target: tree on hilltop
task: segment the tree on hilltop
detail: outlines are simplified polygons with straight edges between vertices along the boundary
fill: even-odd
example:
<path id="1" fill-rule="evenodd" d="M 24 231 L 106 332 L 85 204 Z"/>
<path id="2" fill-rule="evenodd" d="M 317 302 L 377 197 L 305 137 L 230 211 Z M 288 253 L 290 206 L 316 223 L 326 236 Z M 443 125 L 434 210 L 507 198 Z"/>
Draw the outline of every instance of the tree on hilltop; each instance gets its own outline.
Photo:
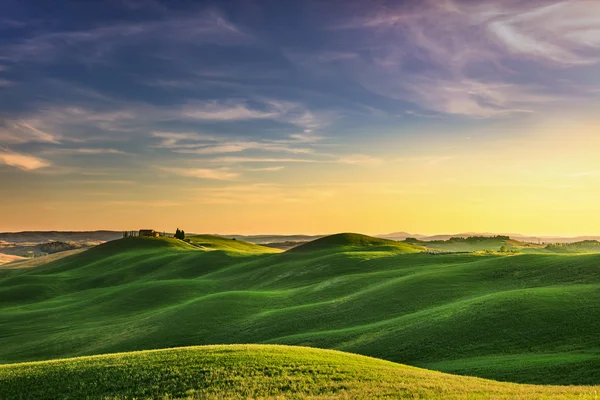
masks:
<path id="1" fill-rule="evenodd" d="M 178 239 L 183 240 L 185 239 L 185 233 L 184 231 L 177 228 L 176 232 L 174 236 L 174 237 Z"/>

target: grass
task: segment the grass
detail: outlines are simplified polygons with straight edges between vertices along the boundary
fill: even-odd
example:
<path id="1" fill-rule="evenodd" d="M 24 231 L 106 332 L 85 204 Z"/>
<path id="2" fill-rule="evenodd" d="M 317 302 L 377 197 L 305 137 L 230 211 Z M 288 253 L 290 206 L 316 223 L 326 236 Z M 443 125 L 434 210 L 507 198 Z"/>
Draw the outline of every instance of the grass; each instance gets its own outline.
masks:
<path id="1" fill-rule="evenodd" d="M 336 351 L 284 346 L 252 345 L 231 345 L 178 348 L 163 350 L 126 353 L 0 366 L 0 398 L 7 399 L 123 399 L 324 399 L 517 399 L 597 399 L 598 387 L 568 387 L 521 385 L 443 374 L 367 357 Z"/>
<path id="2" fill-rule="evenodd" d="M 429 255 L 419 253 L 419 246 L 347 234 L 321 239 L 310 246 L 284 252 L 232 240 L 208 236 L 192 237 L 190 244 L 172 239 L 154 238 L 132 238 L 119 240 L 33 268 L 0 269 L 0 364 L 119 352 L 194 345 L 247 343 L 289 344 L 348 351 L 396 362 L 461 374 L 522 383 L 600 385 L 600 255 L 526 254 L 505 256 L 468 254 Z"/>
<path id="3" fill-rule="evenodd" d="M 342 233 L 321 238 L 296 247 L 290 250 L 290 252 L 305 252 L 326 251 L 330 252 L 333 250 L 342 251 L 340 250 L 364 249 L 375 250 L 375 249 L 391 251 L 400 251 L 404 253 L 416 253 L 424 251 L 426 247 L 386 239 L 382 239 L 354 233 Z"/>
<path id="4" fill-rule="evenodd" d="M 197 235 L 189 237 L 190 243 L 205 250 L 219 250 L 234 253 L 253 254 L 276 253 L 280 252 L 280 250 L 246 242 L 234 239 L 220 237 L 209 235 Z"/>

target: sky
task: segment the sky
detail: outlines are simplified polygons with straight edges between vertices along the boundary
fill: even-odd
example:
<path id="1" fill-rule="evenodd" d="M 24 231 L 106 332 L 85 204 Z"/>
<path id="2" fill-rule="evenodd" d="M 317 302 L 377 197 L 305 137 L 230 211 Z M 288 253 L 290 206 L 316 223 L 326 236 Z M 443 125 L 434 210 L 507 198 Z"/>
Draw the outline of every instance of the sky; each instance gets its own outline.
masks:
<path id="1" fill-rule="evenodd" d="M 358 1 L 196 1 L 114 0 L 83 2 L 63 1 L 3 0 L 0 9 L 0 231 L 46 230 L 149 229 L 231 234 L 271 234 L 357 232 L 372 234 L 406 231 L 413 233 L 505 232 L 545 235 L 600 235 L 600 2 L 595 0 L 535 1 L 488 0 Z"/>

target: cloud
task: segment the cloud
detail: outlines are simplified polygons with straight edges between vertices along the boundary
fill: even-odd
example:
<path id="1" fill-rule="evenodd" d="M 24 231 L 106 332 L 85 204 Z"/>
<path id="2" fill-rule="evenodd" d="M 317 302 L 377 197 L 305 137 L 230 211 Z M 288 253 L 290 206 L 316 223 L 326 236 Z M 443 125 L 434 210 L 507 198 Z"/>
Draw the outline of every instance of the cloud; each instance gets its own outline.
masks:
<path id="1" fill-rule="evenodd" d="M 114 149 L 110 148 L 60 148 L 58 149 L 52 149 L 44 151 L 45 154 L 64 154 L 97 155 L 123 155 L 128 154 L 121 150 Z"/>
<path id="2" fill-rule="evenodd" d="M 340 163 L 355 165 L 372 166 L 383 164 L 383 160 L 379 158 L 367 155 L 361 154 L 348 154 L 350 155 L 345 155 L 341 157 L 336 161 Z"/>
<path id="3" fill-rule="evenodd" d="M 276 167 L 272 167 L 254 168 L 250 168 L 245 171 L 256 172 L 279 171 L 284 169 L 286 167 L 282 166 L 274 166 Z"/>
<path id="4" fill-rule="evenodd" d="M 532 108 L 565 100 L 565 96 L 559 95 L 544 94 L 543 89 L 528 85 L 520 85 L 497 82 L 485 82 L 474 80 L 447 80 L 424 77 L 420 77 L 409 83 L 403 85 L 410 91 L 412 100 L 423 108 L 427 108 L 443 113 L 469 116 L 474 117 L 488 117 L 499 116 L 516 113 L 524 113 L 533 112 Z"/>
<path id="5" fill-rule="evenodd" d="M 413 102 L 422 110 L 481 118 L 495 117 L 524 112 L 533 112 L 553 101 L 569 102 L 573 99 L 583 99 L 587 94 L 566 87 L 555 80 L 545 83 L 543 74 L 533 74 L 533 68 L 556 69 L 600 63 L 600 3 L 585 0 L 520 2 L 516 1 L 489 1 L 445 0 L 443 1 L 399 2 L 379 6 L 359 7 L 360 13 L 348 6 L 355 14 L 351 16 L 339 10 L 342 17 L 324 32 L 337 47 L 324 48 L 322 56 L 311 54 L 289 58 L 298 66 L 319 71 L 331 67 L 324 56 L 328 53 L 354 51 L 358 56 L 341 59 L 332 70 L 337 75 L 342 71 L 368 90 L 395 100 Z M 345 46 L 341 39 L 350 36 L 356 39 L 352 46 Z M 539 64 L 532 68 L 531 62 Z"/>
<path id="6" fill-rule="evenodd" d="M 153 146 L 157 148 L 172 149 L 198 148 L 200 142 L 217 142 L 221 139 L 215 136 L 192 132 L 166 132 L 156 131 L 151 133 L 153 137 L 162 139 L 160 143 Z"/>
<path id="7" fill-rule="evenodd" d="M 186 106 L 182 112 L 182 116 L 194 119 L 220 121 L 242 120 L 257 119 L 274 118 L 279 115 L 273 112 L 269 112 L 251 109 L 244 103 L 227 101 L 229 102 L 210 101 L 194 105 Z"/>
<path id="8" fill-rule="evenodd" d="M 189 148 L 173 149 L 174 152 L 182 154 L 213 154 L 230 153 L 243 152 L 251 149 L 255 150 L 275 152 L 283 152 L 297 154 L 311 154 L 313 150 L 304 148 L 293 148 L 271 143 L 259 142 L 243 142 L 229 141 L 223 140 L 223 144 L 204 146 L 193 148 Z"/>
<path id="9" fill-rule="evenodd" d="M 187 104 L 183 109 L 181 113 L 182 117 L 199 120 L 216 121 L 232 121 L 262 119 L 268 119 L 283 122 L 311 131 L 328 125 L 334 117 L 331 112 L 327 113 L 324 112 L 316 113 L 308 109 L 300 103 L 268 98 L 253 99 L 254 106 L 249 106 L 248 101 L 240 100 L 216 100 Z"/>
<path id="10" fill-rule="evenodd" d="M 162 46 L 167 49 L 175 43 L 186 44 L 217 43 L 221 45 L 239 44 L 245 42 L 252 41 L 252 36 L 226 19 L 219 13 L 212 11 L 183 17 L 168 17 L 151 21 L 132 23 L 121 23 L 85 29 L 44 33 L 27 37 L 16 43 L 0 46 L 0 54 L 3 54 L 2 58 L 15 62 L 19 62 L 24 60 L 32 62 L 47 62 L 56 60 L 60 58 L 75 58 L 84 63 L 103 62 L 117 49 L 121 47 L 139 45 L 143 43 L 151 43 L 155 46 Z"/>
<path id="11" fill-rule="evenodd" d="M 316 135 L 312 133 L 312 130 L 308 129 L 302 133 L 292 134 L 288 136 L 294 141 L 301 143 L 313 143 L 318 142 L 324 139 L 324 137 Z"/>
<path id="12" fill-rule="evenodd" d="M 509 8 L 502 13 L 498 12 L 486 21 L 488 30 L 503 47 L 510 52 L 562 64 L 594 64 L 600 62 L 600 57 L 597 51 L 600 47 L 600 6 L 598 2 L 582 0 L 570 0 L 524 9 L 517 7 Z"/>
<path id="13" fill-rule="evenodd" d="M 160 143 L 152 147 L 168 149 L 181 154 L 196 154 L 203 155 L 244 152 L 248 150 L 252 150 L 298 154 L 309 154 L 314 153 L 312 149 L 304 147 L 295 147 L 294 144 L 305 143 L 297 140 L 277 140 L 245 141 L 234 137 L 226 136 L 220 136 L 220 137 L 195 133 L 155 132 L 151 136 L 162 139 Z"/>
<path id="14" fill-rule="evenodd" d="M 12 143 L 16 144 L 34 142 L 59 144 L 59 136 L 36 127 L 35 122 L 20 120 L 15 121 L 7 121 L 4 128 L 0 128 L 0 141 L 4 143 Z"/>
<path id="15" fill-rule="evenodd" d="M 11 81 L 4 79 L 0 79 L 0 87 L 9 87 L 14 85 L 15 83 Z M 0 66 L 0 71 L 2 71 L 1 67 Z"/>
<path id="16" fill-rule="evenodd" d="M 209 159 L 210 162 L 217 163 L 312 163 L 323 162 L 316 160 L 312 159 L 300 158 L 280 158 L 258 157 L 232 157 L 220 157 Z"/>
<path id="17" fill-rule="evenodd" d="M 174 174 L 183 176 L 187 177 L 204 179 L 215 180 L 232 180 L 237 178 L 241 174 L 233 172 L 226 169 L 219 169 L 197 168 L 161 168 L 162 171 L 169 172 Z"/>
<path id="18" fill-rule="evenodd" d="M 0 148 L 0 163 L 27 171 L 35 170 L 41 168 L 48 167 L 50 163 L 40 158 L 33 156 L 19 153 L 8 150 L 9 149 Z"/>

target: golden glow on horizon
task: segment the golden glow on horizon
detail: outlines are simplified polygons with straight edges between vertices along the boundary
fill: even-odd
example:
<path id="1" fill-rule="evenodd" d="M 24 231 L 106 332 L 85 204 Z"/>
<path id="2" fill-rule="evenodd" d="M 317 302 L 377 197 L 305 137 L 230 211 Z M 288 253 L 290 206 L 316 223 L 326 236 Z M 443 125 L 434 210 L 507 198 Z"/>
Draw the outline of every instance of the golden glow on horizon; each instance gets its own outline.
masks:
<path id="1" fill-rule="evenodd" d="M 577 235 L 600 234 L 600 169 L 598 125 L 556 125 L 551 131 L 536 132 L 520 138 L 502 138 L 452 147 L 442 141 L 432 146 L 429 153 L 403 159 L 385 152 L 382 164 L 358 165 L 306 165 L 286 168 L 282 182 L 266 181 L 271 176 L 266 171 L 259 182 L 230 181 L 216 183 L 190 179 L 171 184 L 134 183 L 135 191 L 125 184 L 99 182 L 78 188 L 72 184 L 58 191 L 49 187 L 16 189 L 30 194 L 4 198 L 2 230 L 131 229 L 145 227 L 169 231 L 178 226 L 194 232 L 255 234 L 260 233 L 327 233 L 350 231 L 377 234 L 400 230 L 414 233 L 503 232 L 544 235 Z M 32 197 L 35 192 L 42 193 L 41 197 Z M 124 195 L 133 192 L 133 197 Z"/>

